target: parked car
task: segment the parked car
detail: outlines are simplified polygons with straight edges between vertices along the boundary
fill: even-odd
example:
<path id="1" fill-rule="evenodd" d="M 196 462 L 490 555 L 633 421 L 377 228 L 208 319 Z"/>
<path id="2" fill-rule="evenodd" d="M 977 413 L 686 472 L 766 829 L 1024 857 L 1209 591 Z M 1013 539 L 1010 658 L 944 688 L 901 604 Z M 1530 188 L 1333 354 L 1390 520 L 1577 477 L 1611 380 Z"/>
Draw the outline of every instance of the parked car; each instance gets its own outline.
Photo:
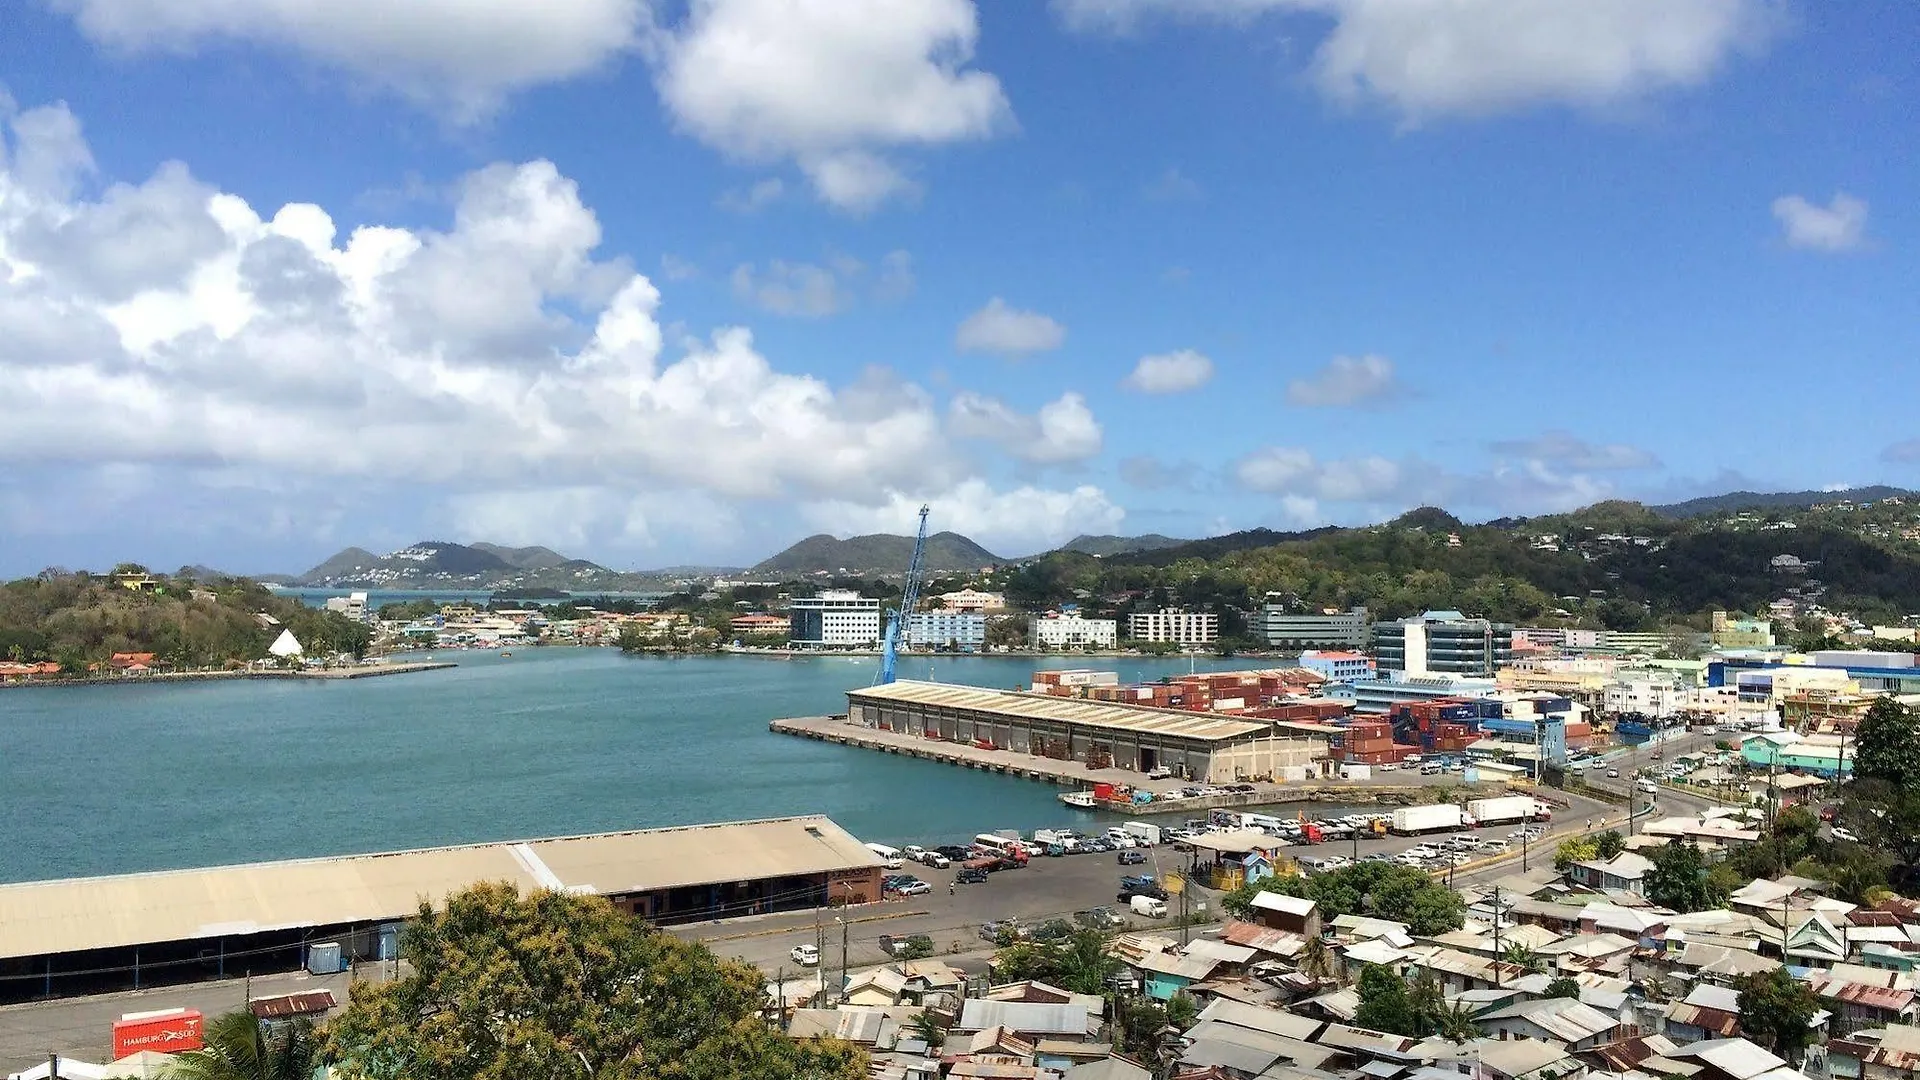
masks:
<path id="1" fill-rule="evenodd" d="M 817 966 L 820 959 L 819 952 L 816 946 L 812 944 L 802 944 L 791 948 L 789 955 L 791 960 L 797 964 L 804 966 Z"/>
<path id="2" fill-rule="evenodd" d="M 1070 937 L 1074 932 L 1074 925 L 1065 919 L 1053 918 L 1030 928 L 1024 936 L 1036 941 L 1047 942 L 1058 942 Z"/>
<path id="3" fill-rule="evenodd" d="M 1110 907 L 1101 906 L 1074 913 L 1074 922 L 1096 929 L 1113 929 L 1125 924 L 1125 920 L 1120 914 Z"/>
<path id="4" fill-rule="evenodd" d="M 981 938 L 990 942 L 997 942 L 1004 932 L 1017 936 L 1018 924 L 1012 920 L 992 920 L 982 924 L 979 933 Z"/>
<path id="5" fill-rule="evenodd" d="M 1843 826 L 1836 825 L 1831 827 L 1831 833 L 1834 839 L 1851 842 L 1859 843 L 1859 836 Z"/>
<path id="6" fill-rule="evenodd" d="M 962 862 L 972 857 L 971 849 L 962 845 L 943 845 L 932 849 L 954 862 Z"/>
<path id="7" fill-rule="evenodd" d="M 951 858 L 937 851 L 928 851 L 923 853 L 920 860 L 924 865 L 936 869 L 945 869 L 952 865 Z"/>
<path id="8" fill-rule="evenodd" d="M 970 867 L 961 869 L 956 875 L 955 880 L 957 884 L 975 884 L 986 883 L 989 879 L 988 873 L 983 869 Z"/>
<path id="9" fill-rule="evenodd" d="M 1165 889 L 1156 884 L 1143 886 L 1123 887 L 1115 899 L 1122 903 L 1130 903 L 1134 897 L 1143 896 L 1163 901 L 1168 899 L 1169 895 Z"/>
<path id="10" fill-rule="evenodd" d="M 1617 778 L 1621 775 L 1617 768 L 1609 768 L 1606 773 L 1607 778 Z"/>
<path id="11" fill-rule="evenodd" d="M 1143 864 L 1147 861 L 1144 853 L 1136 849 L 1121 850 L 1117 855 L 1117 861 L 1119 865 L 1136 865 Z"/>
<path id="12" fill-rule="evenodd" d="M 1152 770 L 1146 774 L 1148 779 L 1153 780 L 1158 780 L 1171 778 L 1175 775 L 1171 769 L 1164 767 L 1160 767 Z"/>
<path id="13" fill-rule="evenodd" d="M 915 878 L 903 883 L 896 891 L 902 896 L 922 895 L 930 893 L 932 887 L 923 880 Z"/>

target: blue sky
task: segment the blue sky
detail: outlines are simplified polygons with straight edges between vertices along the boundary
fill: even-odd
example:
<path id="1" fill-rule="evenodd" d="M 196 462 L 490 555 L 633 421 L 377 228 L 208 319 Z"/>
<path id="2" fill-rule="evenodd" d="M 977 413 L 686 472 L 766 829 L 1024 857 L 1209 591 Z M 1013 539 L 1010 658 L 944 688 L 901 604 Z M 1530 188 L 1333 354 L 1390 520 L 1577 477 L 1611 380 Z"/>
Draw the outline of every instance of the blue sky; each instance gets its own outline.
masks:
<path id="1" fill-rule="evenodd" d="M 425 538 L 544 544 L 620 567 L 753 561 L 810 532 L 906 531 L 915 505 L 1008 555 L 1040 550 L 1080 532 L 1209 532 L 1378 520 L 1428 502 L 1473 518 L 1558 511 L 1612 496 L 1659 501 L 1736 488 L 1920 482 L 1914 193 L 1920 190 L 1912 5 L 1713 0 L 1590 0 L 1576 10 L 1524 0 L 661 0 L 421 0 L 396 19 L 384 2 L 32 0 L 9 6 L 0 66 L 0 574 L 120 560 L 294 571 L 349 543 L 383 551 Z"/>

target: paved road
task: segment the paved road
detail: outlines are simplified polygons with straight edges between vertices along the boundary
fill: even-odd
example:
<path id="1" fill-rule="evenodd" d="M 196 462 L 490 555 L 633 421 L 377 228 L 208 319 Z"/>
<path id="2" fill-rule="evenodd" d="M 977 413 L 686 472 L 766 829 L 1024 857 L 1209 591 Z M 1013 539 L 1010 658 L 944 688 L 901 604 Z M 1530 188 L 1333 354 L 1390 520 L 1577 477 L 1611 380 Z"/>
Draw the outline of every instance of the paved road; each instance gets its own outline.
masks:
<path id="1" fill-rule="evenodd" d="M 243 978 L 145 990 L 0 1007 L 0 1073 L 20 1071 L 46 1062 L 49 1053 L 100 1064 L 110 1057 L 112 1023 L 125 1013 L 180 1008 L 197 1009 L 209 1017 L 245 1006 L 249 983 Z M 345 1004 L 350 976 L 344 973 L 322 977 L 298 973 L 254 977 L 251 983 L 254 998 L 321 989 L 333 990 L 337 1002 Z M 378 979 L 377 965 L 362 968 L 361 978 Z"/>

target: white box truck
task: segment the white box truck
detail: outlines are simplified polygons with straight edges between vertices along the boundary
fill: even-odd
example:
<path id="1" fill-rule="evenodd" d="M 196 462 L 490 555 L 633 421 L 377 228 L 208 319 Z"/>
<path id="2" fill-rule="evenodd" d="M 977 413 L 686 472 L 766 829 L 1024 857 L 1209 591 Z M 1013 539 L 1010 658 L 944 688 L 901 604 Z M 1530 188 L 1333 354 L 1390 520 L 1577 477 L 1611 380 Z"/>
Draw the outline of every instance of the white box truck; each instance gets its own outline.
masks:
<path id="1" fill-rule="evenodd" d="M 1127 821 L 1122 827 L 1125 831 L 1133 835 L 1137 843 L 1141 846 L 1156 846 L 1162 842 L 1162 835 L 1160 826 L 1149 822 Z"/>
<path id="2" fill-rule="evenodd" d="M 1153 897 L 1141 895 L 1134 895 L 1130 901 L 1130 908 L 1134 914 L 1150 918 L 1165 918 L 1168 912 L 1168 906 L 1165 901 Z"/>
<path id="3" fill-rule="evenodd" d="M 1345 780 L 1373 780 L 1373 765 L 1363 765 L 1350 761 L 1343 763 L 1340 767 L 1340 779 Z"/>
<path id="4" fill-rule="evenodd" d="M 1482 827 L 1523 821 L 1531 817 L 1537 821 L 1543 818 L 1533 796 L 1505 796 L 1470 800 L 1467 804 L 1468 811 Z"/>
<path id="5" fill-rule="evenodd" d="M 1394 809 L 1392 818 L 1391 831 L 1398 835 L 1415 835 L 1432 832 L 1456 830 L 1462 827 L 1464 820 L 1460 806 L 1452 804 L 1431 804 Z"/>

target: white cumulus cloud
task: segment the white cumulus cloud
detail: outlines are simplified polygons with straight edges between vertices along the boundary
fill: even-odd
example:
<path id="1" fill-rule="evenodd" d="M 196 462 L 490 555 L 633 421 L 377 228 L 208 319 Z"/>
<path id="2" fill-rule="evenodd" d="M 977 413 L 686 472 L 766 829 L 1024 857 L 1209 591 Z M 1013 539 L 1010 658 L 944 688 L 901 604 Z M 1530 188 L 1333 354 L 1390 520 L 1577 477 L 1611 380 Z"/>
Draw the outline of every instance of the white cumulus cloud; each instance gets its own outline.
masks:
<path id="1" fill-rule="evenodd" d="M 1287 400 L 1294 405 L 1310 407 L 1353 406 L 1390 398 L 1398 392 L 1394 365 L 1387 358 L 1375 355 L 1337 356 L 1312 376 L 1290 381 L 1287 388 Z"/>
<path id="2" fill-rule="evenodd" d="M 1785 241 L 1791 247 L 1833 253 L 1857 249 L 1864 243 L 1868 209 L 1866 201 L 1843 192 L 1835 194 L 1825 207 L 1796 194 L 1776 198 L 1770 208 L 1782 227 Z"/>
<path id="3" fill-rule="evenodd" d="M 1379 100 L 1411 119 L 1443 114 L 1485 114 L 1547 104 L 1600 106 L 1706 82 L 1738 52 L 1762 47 L 1778 28 L 1778 6 L 1768 0 L 1582 0 L 1574 4 L 1533 0 L 1054 0 L 1053 8 L 1071 29 L 1095 32 L 1131 32 L 1158 18 L 1242 22 L 1268 13 L 1302 17 L 1306 25 L 1333 23 L 1315 47 L 1311 75 L 1322 92 L 1337 100 Z"/>
<path id="4" fill-rule="evenodd" d="M 965 391 L 952 399 L 948 424 L 955 435 L 995 443 L 1013 457 L 1032 464 L 1060 464 L 1085 460 L 1099 454 L 1103 444 L 1103 430 L 1082 396 L 1071 391 L 1041 407 L 1035 415 L 1022 414 L 997 398 Z"/>
<path id="5" fill-rule="evenodd" d="M 1189 348 L 1168 353 L 1148 355 L 1141 358 L 1123 382 L 1124 387 L 1148 394 L 1168 394 L 1190 391 L 1206 384 L 1214 374 L 1214 363 L 1205 355 Z"/>
<path id="6" fill-rule="evenodd" d="M 1013 308 L 1000 297 L 993 297 L 986 305 L 963 320 L 956 331 L 955 345 L 960 352 L 986 352 L 1015 357 L 1057 349 L 1064 343 L 1066 330 L 1060 323 L 1041 313 Z"/>
<path id="7" fill-rule="evenodd" d="M 169 162 L 140 184 L 110 186 L 98 199 L 70 199 L 41 171 L 43 126 L 19 115 L 0 146 L 0 425 L 0 474 L 31 475 L 43 470 L 163 469 L 158 486 L 181 491 L 229 476 L 271 476 L 287 485 L 347 480 L 463 495 L 470 520 L 498 521 L 512 507 L 599 507 L 590 518 L 609 529 L 633 515 L 608 509 L 603 490 L 633 498 L 699 490 L 726 501 L 832 499 L 917 484 L 955 485 L 969 474 L 939 409 L 927 393 L 878 368 L 844 386 L 775 367 L 741 326 L 668 342 L 655 283 L 598 251 L 602 231 L 574 184 L 547 161 L 489 165 L 464 178 L 445 229 L 364 225 L 343 236 L 323 208 L 297 202 L 266 214 Z M 1070 404 L 1034 420 L 1040 445 L 1074 446 L 1076 417 Z M 654 498 L 640 515 L 656 528 L 663 512 Z"/>
<path id="8" fill-rule="evenodd" d="M 1109 534 L 1117 532 L 1126 514 L 1098 487 L 1086 484 L 1064 491 L 1025 486 L 1000 491 L 976 477 L 949 488 L 893 490 L 878 505 L 829 500 L 803 506 L 803 515 L 817 527 L 844 536 L 881 532 L 899 534 L 910 530 L 920 504 L 932 507 L 930 528 L 960 532 L 1002 556 L 1016 557 L 1046 550 L 1082 533 Z"/>
<path id="9" fill-rule="evenodd" d="M 725 153 L 746 161 L 792 160 L 825 202 L 858 213 L 916 189 L 914 184 L 886 154 L 900 147 L 926 146 L 986 138 L 1012 125 L 1012 110 L 998 79 L 970 65 L 979 34 L 978 13 L 971 0 L 692 0 L 685 22 L 662 32 L 654 44 L 658 88 L 670 113 L 684 130 Z"/>
<path id="10" fill-rule="evenodd" d="M 238 40 L 284 49 L 468 120 L 484 117 L 515 91 L 579 76 L 608 63 L 637 44 L 646 17 L 646 0 L 437 0 L 325 0 L 53 0 L 54 8 L 70 13 L 83 34 L 94 43 L 122 52 L 186 52 L 205 45 Z"/>
<path id="11" fill-rule="evenodd" d="M 1564 431 L 1550 431 L 1530 439 L 1496 441 L 1492 448 L 1500 454 L 1554 464 L 1566 468 L 1583 471 L 1605 471 L 1643 469 L 1657 466 L 1660 462 L 1653 454 L 1639 447 L 1617 443 L 1593 443 L 1576 437 Z"/>
<path id="12" fill-rule="evenodd" d="M 790 263 L 773 259 L 762 272 L 750 264 L 742 264 L 733 271 L 732 286 L 737 297 L 774 314 L 813 317 L 832 315 L 845 309 L 851 302 L 851 295 L 843 288 L 840 276 L 835 269 L 807 263 Z"/>

